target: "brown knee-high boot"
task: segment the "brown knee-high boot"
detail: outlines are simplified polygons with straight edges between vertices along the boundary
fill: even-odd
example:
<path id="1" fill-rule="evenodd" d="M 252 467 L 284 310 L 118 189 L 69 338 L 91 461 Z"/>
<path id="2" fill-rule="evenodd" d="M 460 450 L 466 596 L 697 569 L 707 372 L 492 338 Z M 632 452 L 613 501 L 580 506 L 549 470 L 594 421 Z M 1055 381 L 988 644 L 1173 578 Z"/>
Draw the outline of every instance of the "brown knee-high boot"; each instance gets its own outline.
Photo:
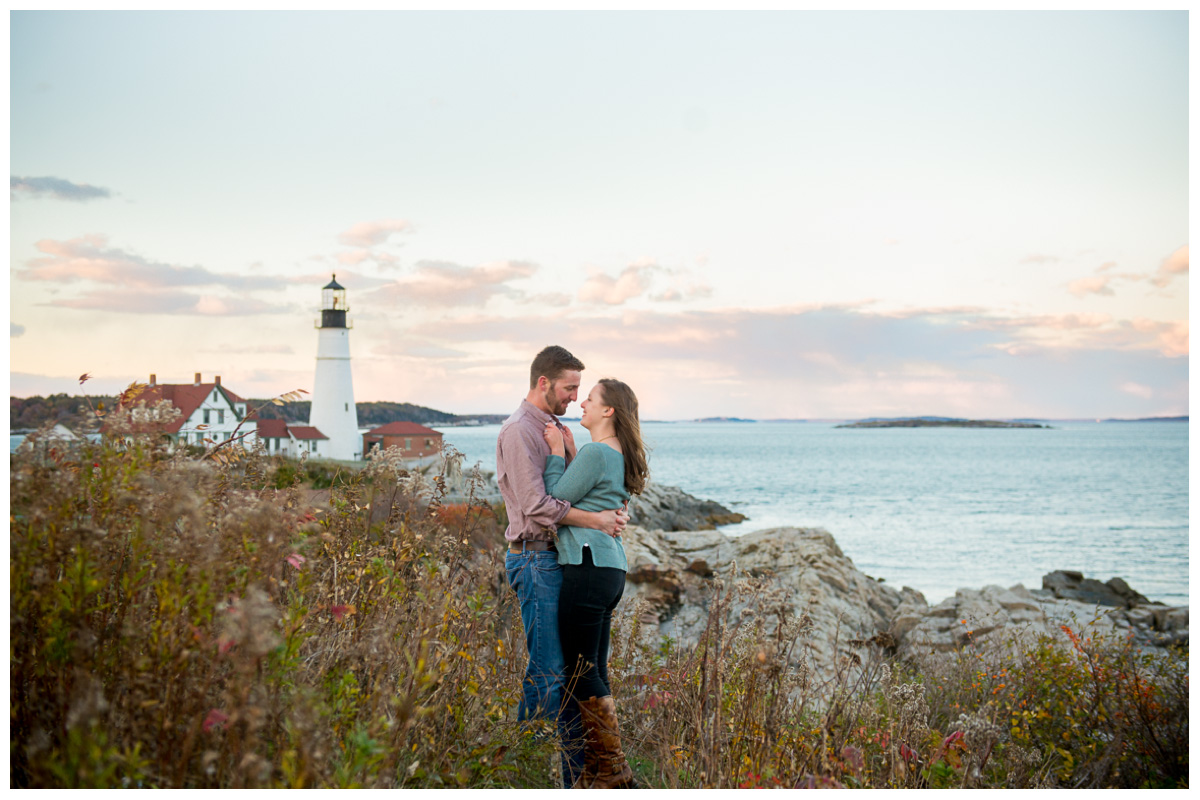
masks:
<path id="1" fill-rule="evenodd" d="M 615 788 L 638 788 L 633 778 L 632 771 L 624 755 L 620 740 L 615 701 L 610 695 L 580 702 L 581 714 L 586 734 L 585 769 L 575 787 L 600 789 Z M 594 769 L 589 770 L 594 762 Z"/>

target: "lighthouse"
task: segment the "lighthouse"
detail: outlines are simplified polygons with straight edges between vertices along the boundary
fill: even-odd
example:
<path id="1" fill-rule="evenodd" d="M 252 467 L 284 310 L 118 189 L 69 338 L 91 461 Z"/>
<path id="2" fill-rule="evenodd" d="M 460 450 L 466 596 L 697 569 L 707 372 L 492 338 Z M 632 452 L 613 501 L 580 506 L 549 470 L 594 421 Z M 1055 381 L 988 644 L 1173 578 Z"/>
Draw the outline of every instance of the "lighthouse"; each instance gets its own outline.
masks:
<path id="1" fill-rule="evenodd" d="M 332 281 L 322 289 L 321 317 L 317 325 L 319 338 L 309 424 L 329 438 L 327 449 L 323 455 L 334 460 L 359 460 L 362 456 L 362 440 L 358 430 L 358 421 L 353 389 L 348 332 L 346 289 L 337 283 L 335 273 Z"/>

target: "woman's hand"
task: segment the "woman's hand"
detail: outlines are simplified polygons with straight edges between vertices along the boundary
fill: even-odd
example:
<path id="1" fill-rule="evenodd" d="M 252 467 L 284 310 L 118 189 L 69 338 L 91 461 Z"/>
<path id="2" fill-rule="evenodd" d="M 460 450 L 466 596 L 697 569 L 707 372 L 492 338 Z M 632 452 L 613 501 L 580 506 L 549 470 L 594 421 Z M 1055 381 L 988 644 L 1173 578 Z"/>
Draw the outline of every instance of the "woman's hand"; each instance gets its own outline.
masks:
<path id="1" fill-rule="evenodd" d="M 563 433 L 554 422 L 548 422 L 544 430 L 544 437 L 551 450 L 551 454 L 565 458 L 566 452 Z"/>

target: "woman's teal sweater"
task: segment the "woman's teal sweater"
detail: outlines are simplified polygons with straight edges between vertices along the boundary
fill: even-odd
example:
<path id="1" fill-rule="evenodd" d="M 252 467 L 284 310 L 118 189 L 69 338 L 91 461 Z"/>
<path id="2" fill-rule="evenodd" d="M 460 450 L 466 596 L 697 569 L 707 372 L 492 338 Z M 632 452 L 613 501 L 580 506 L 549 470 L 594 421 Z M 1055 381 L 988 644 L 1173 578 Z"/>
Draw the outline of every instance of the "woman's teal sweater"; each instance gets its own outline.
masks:
<path id="1" fill-rule="evenodd" d="M 569 502 L 573 507 L 588 511 L 604 511 L 622 506 L 630 497 L 624 486 L 624 463 L 622 454 L 608 445 L 592 442 L 582 446 L 568 468 L 562 456 L 548 455 L 544 475 L 545 489 L 550 496 Z M 558 559 L 560 564 L 583 564 L 583 546 L 589 547 L 595 566 L 616 568 L 627 572 L 627 560 L 620 538 L 611 536 L 600 531 L 572 526 L 559 526 L 557 539 Z"/>

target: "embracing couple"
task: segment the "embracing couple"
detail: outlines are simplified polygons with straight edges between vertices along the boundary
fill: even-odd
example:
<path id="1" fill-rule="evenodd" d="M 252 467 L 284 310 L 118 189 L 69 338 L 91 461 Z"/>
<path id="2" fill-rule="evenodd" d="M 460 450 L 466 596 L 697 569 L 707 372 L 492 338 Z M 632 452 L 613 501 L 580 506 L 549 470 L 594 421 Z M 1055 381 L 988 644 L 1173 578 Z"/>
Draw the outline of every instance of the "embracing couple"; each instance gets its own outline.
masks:
<path id="1" fill-rule="evenodd" d="M 577 449 L 570 431 L 558 419 L 577 398 L 584 364 L 563 348 L 550 345 L 532 361 L 529 393 L 519 408 L 502 426 L 497 443 L 497 480 L 508 511 L 506 570 L 509 583 L 519 598 L 529 657 L 518 714 L 520 720 L 556 720 L 562 744 L 562 773 L 565 788 L 637 788 L 621 747 L 615 703 L 608 684 L 607 665 L 612 614 L 624 591 L 627 562 L 620 536 L 629 518 L 625 508 L 630 496 L 641 493 L 649 475 L 640 429 L 637 398 L 627 385 L 614 379 L 600 379 L 582 403 L 582 424 L 593 440 Z"/>

